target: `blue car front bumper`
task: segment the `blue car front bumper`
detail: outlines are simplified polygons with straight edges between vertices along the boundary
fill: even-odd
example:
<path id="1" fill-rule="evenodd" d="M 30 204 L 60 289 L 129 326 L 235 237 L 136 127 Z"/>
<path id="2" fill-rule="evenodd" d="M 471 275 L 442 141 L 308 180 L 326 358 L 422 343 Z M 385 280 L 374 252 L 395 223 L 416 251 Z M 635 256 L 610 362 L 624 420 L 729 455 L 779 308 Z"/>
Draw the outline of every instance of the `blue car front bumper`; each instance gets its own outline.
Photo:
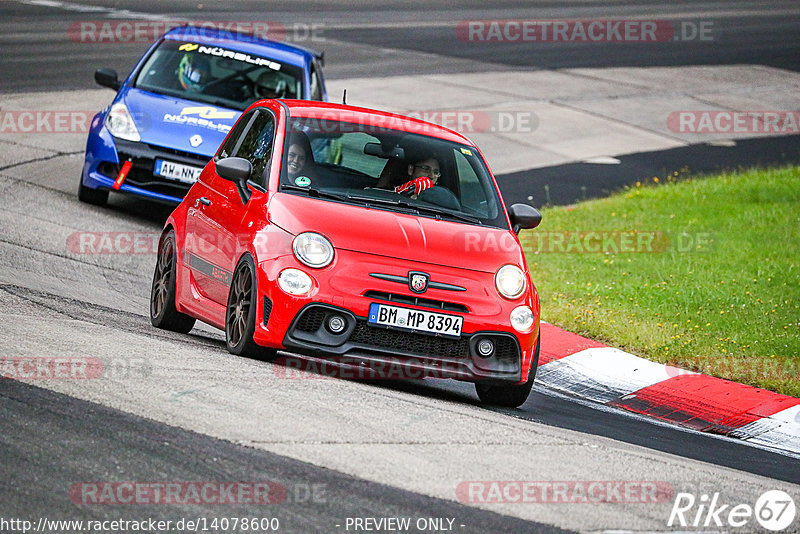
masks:
<path id="1" fill-rule="evenodd" d="M 180 203 L 192 184 L 172 180 L 154 175 L 155 159 L 161 159 L 201 168 L 207 164 L 211 157 L 157 146 L 114 138 L 103 125 L 103 114 L 98 114 L 94 119 L 89 134 L 81 180 L 84 186 L 91 189 L 103 188 L 111 190 L 124 162 L 130 160 L 133 164 L 118 192 L 136 195 L 152 200 L 174 204 Z"/>

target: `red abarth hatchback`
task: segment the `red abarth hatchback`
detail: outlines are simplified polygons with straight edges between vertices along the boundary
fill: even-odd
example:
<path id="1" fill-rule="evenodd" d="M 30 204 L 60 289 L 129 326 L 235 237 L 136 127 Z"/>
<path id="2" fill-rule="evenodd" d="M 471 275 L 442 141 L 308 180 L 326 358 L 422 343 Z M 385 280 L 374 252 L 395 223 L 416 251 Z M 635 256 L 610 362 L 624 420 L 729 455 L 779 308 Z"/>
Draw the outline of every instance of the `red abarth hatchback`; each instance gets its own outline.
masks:
<path id="1" fill-rule="evenodd" d="M 423 375 L 474 381 L 479 398 L 486 403 L 514 407 L 526 402 L 538 362 L 540 305 L 517 235 L 520 229 L 537 227 L 542 217 L 533 207 L 516 203 L 507 214 L 495 181 L 476 146 L 462 135 L 430 123 L 383 112 L 335 104 L 294 100 L 262 100 L 248 107 L 166 224 L 160 241 L 151 294 L 151 321 L 156 327 L 187 333 L 197 319 L 225 331 L 227 348 L 234 354 L 273 355 L 279 348 L 310 357 L 366 366 L 396 365 Z"/>

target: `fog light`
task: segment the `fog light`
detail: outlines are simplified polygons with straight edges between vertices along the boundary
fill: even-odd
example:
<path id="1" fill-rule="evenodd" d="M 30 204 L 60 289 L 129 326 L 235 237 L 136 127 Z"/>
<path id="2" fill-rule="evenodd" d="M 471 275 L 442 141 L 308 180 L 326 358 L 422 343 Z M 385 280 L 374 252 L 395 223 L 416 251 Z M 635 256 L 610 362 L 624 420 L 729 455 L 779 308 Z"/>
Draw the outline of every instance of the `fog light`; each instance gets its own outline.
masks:
<path id="1" fill-rule="evenodd" d="M 346 320 L 342 317 L 338 315 L 333 315 L 328 318 L 327 327 L 330 332 L 334 334 L 339 334 L 343 332 L 346 328 L 347 324 Z"/>
<path id="2" fill-rule="evenodd" d="M 512 311 L 510 315 L 510 321 L 515 330 L 522 333 L 528 332 L 533 325 L 534 319 L 533 313 L 530 307 L 526 306 L 519 306 Z"/>
<path id="3" fill-rule="evenodd" d="M 477 350 L 480 355 L 485 358 L 491 356 L 494 351 L 494 345 L 492 341 L 488 339 L 482 339 L 477 346 Z"/>
<path id="4" fill-rule="evenodd" d="M 283 291 L 292 295 L 301 296 L 309 294 L 313 288 L 313 284 L 309 275 L 298 269 L 289 268 L 284 270 L 279 274 L 278 281 L 279 285 Z"/>

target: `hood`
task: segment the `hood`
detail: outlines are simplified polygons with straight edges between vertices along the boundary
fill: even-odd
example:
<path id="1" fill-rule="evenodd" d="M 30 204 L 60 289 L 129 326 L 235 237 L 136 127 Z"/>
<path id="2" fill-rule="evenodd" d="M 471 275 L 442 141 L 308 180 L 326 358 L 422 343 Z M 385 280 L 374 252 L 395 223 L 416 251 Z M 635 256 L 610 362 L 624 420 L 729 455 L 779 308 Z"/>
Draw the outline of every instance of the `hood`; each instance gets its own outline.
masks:
<path id="1" fill-rule="evenodd" d="M 162 95 L 131 88 L 120 99 L 127 107 L 138 129 L 142 142 L 159 146 L 201 155 L 209 158 L 213 156 L 240 115 L 240 111 L 199 102 Z M 200 135 L 199 143 L 194 146 L 191 140 L 196 135 Z"/>
<path id="2" fill-rule="evenodd" d="M 515 235 L 511 231 L 474 225 L 351 205 L 285 193 L 276 193 L 270 201 L 269 214 L 271 222 L 295 235 L 307 231 L 317 232 L 329 239 L 335 248 L 413 261 L 493 273 L 503 264 L 512 263 L 524 268 L 521 249 Z"/>

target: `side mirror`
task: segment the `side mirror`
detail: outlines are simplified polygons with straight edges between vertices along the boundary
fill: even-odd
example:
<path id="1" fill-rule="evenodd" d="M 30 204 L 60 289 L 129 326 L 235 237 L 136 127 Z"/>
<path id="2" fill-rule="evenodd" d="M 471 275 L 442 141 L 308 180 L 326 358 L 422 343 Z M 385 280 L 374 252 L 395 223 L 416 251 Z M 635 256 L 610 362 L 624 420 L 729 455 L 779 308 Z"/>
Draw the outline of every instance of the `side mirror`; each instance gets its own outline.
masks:
<path id="1" fill-rule="evenodd" d="M 518 234 L 521 229 L 531 229 L 536 227 L 541 223 L 542 217 L 541 213 L 530 205 L 518 203 L 511 206 L 509 212 L 510 218 L 514 232 Z"/>
<path id="2" fill-rule="evenodd" d="M 116 71 L 112 69 L 102 68 L 96 70 L 94 74 L 94 78 L 97 83 L 102 86 L 117 90 L 123 85 L 118 79 L 118 75 Z"/>
<path id="3" fill-rule="evenodd" d="M 216 173 L 222 178 L 235 184 L 243 204 L 246 204 L 250 197 L 251 192 L 247 185 L 252 173 L 252 166 L 250 162 L 243 158 L 233 157 L 229 157 L 215 161 L 214 164 Z"/>

